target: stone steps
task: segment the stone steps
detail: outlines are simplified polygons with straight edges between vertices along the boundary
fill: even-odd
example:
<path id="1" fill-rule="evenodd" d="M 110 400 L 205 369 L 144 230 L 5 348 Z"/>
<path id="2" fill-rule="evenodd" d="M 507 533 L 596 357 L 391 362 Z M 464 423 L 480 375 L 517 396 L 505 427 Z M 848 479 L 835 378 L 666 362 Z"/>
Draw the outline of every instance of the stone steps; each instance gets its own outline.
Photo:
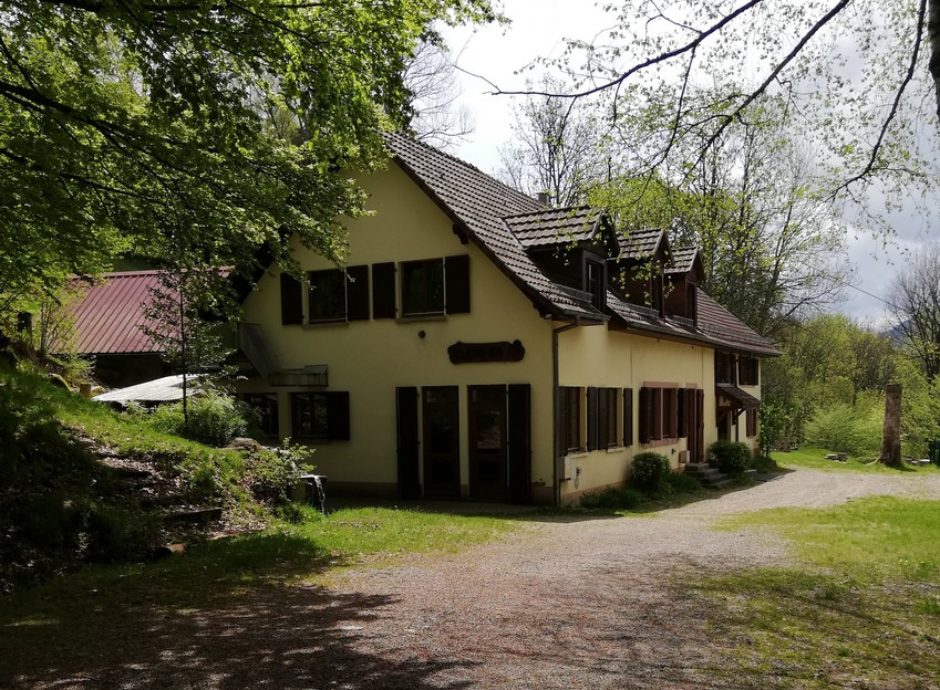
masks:
<path id="1" fill-rule="evenodd" d="M 733 484 L 734 479 L 706 463 L 688 463 L 685 467 L 685 473 L 697 479 L 704 485 L 711 488 L 720 489 L 725 488 Z"/>

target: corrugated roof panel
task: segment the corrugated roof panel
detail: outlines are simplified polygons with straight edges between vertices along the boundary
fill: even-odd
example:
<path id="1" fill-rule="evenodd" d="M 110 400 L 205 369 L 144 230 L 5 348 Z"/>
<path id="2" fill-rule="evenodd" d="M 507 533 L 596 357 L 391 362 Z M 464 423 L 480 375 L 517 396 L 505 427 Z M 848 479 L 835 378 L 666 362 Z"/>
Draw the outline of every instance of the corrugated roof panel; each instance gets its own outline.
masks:
<path id="1" fill-rule="evenodd" d="M 103 354 L 152 353 L 160 351 L 149 337 L 144 334 L 142 327 L 147 321 L 144 316 L 145 307 L 151 298 L 152 291 L 161 287 L 159 270 L 107 273 L 101 281 L 91 286 L 81 300 L 72 308 L 76 336 L 75 349 L 78 354 Z"/>

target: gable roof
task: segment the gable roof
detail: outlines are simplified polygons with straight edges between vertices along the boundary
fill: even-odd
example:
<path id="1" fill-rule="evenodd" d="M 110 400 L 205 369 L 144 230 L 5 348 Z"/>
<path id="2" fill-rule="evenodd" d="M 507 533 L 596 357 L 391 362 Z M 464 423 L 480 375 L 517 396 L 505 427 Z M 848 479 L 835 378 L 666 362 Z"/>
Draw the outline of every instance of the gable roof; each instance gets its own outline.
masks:
<path id="1" fill-rule="evenodd" d="M 603 217 L 602 213 L 585 208 L 551 209 L 532 198 L 500 182 L 470 164 L 401 133 L 386 133 L 385 140 L 395 161 L 440 207 L 467 236 L 542 310 L 555 316 L 585 317 L 596 321 L 611 318 L 592 307 L 588 294 L 553 281 L 535 263 L 525 250 L 551 238 L 555 244 L 560 233 L 567 232 L 579 238 L 590 237 Z M 629 326 L 648 332 L 766 355 L 780 354 L 773 344 L 753 331 L 699 289 L 698 331 L 688 319 L 661 318 L 653 311 L 627 302 L 608 290 L 608 312 Z M 661 229 L 643 229 L 618 237 L 619 259 L 640 259 L 654 255 L 663 247 L 672 256 L 667 234 Z M 681 250 L 671 263 L 674 267 L 685 261 L 694 262 L 697 252 Z"/>
<path id="2" fill-rule="evenodd" d="M 607 317 L 585 301 L 575 298 L 571 292 L 549 278 L 526 253 L 525 248 L 503 218 L 525 214 L 537 214 L 549 210 L 544 205 L 524 194 L 505 185 L 471 165 L 408 136 L 398 133 L 386 133 L 385 141 L 396 162 L 439 206 L 453 221 L 542 311 L 557 316 L 585 317 L 604 321 Z"/>
<path id="3" fill-rule="evenodd" d="M 664 242 L 668 243 L 665 232 L 660 229 L 651 228 L 633 230 L 626 234 L 616 233 L 620 250 L 617 259 L 637 260 L 653 256 Z"/>
<path id="4" fill-rule="evenodd" d="M 599 209 L 586 206 L 577 207 L 544 209 L 534 212 L 505 217 L 504 220 L 513 234 L 526 249 L 557 244 L 586 241 L 593 239 L 597 236 L 603 215 Z"/>
<path id="5" fill-rule="evenodd" d="M 159 270 L 119 272 L 106 274 L 101 282 L 94 283 L 84 296 L 72 308 L 76 338 L 75 351 L 79 354 L 155 353 L 161 351 L 142 330 L 142 326 L 148 323 L 143 314 L 144 305 L 149 302 L 153 290 L 161 287 Z"/>
<path id="6" fill-rule="evenodd" d="M 685 247 L 672 250 L 672 263 L 664 271 L 669 274 L 680 273 L 688 273 L 693 269 L 696 259 L 699 255 L 699 250 L 694 247 Z"/>

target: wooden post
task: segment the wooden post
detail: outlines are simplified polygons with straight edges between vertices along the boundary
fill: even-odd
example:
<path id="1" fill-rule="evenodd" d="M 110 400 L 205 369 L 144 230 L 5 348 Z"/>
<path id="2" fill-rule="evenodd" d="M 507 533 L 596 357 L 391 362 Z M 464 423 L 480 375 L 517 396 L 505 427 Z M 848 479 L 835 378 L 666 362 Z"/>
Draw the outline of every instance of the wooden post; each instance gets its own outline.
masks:
<path id="1" fill-rule="evenodd" d="M 900 384 L 889 384 L 885 386 L 886 401 L 881 452 L 879 460 L 884 464 L 895 467 L 900 467 L 902 463 L 901 458 L 900 430 L 901 414 L 901 398 L 902 388 Z"/>

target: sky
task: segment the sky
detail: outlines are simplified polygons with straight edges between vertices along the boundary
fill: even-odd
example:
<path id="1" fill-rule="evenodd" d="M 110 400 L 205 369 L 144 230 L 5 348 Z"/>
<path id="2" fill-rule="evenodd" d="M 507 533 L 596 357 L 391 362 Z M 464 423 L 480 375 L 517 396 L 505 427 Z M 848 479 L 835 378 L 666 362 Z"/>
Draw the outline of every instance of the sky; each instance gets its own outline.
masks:
<path id="1" fill-rule="evenodd" d="M 589 40 L 612 23 L 611 18 L 590 0 L 504 0 L 504 13 L 512 23 L 507 26 L 461 27 L 445 29 L 444 35 L 458 69 L 457 78 L 460 94 L 455 105 L 469 111 L 473 124 L 473 132 L 452 146 L 451 153 L 494 175 L 500 167 L 499 149 L 512 139 L 513 97 L 492 95 L 494 83 L 504 90 L 526 87 L 526 78 L 536 77 L 540 72 L 525 72 L 535 59 L 557 57 L 564 50 L 566 38 Z M 854 265 L 855 273 L 840 302 L 834 308 L 878 328 L 886 327 L 890 312 L 881 300 L 888 297 L 896 268 L 903 265 L 922 243 L 930 239 L 930 224 L 912 204 L 906 204 L 902 211 L 889 213 L 875 203 L 894 231 L 896 237 L 886 244 L 867 230 L 857 230 L 851 213 L 843 217 L 849 229 L 847 236 L 847 259 Z M 934 228 L 934 241 L 940 233 Z"/>

